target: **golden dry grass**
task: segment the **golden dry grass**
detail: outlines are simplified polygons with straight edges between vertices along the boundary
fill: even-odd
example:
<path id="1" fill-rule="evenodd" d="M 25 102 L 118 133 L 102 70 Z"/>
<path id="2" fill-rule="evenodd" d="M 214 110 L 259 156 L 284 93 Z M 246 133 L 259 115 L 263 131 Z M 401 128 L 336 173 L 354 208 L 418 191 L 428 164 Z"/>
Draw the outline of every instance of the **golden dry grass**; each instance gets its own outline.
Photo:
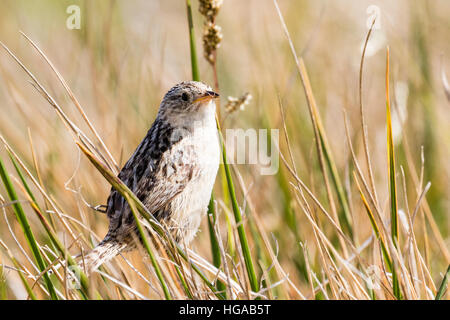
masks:
<path id="1" fill-rule="evenodd" d="M 231 174 L 258 282 L 258 293 L 251 288 L 235 217 L 225 175 L 219 170 L 214 193 L 217 222 L 214 228 L 221 260 L 221 279 L 227 298 L 300 299 L 435 299 L 449 264 L 449 249 L 450 102 L 446 95 L 442 74 L 450 74 L 449 1 L 376 1 L 381 13 L 381 28 L 372 30 L 362 71 L 362 107 L 359 91 L 362 49 L 372 20 L 366 11 L 371 1 L 279 1 L 285 30 L 273 1 L 249 1 L 225 0 L 216 22 L 222 27 L 223 39 L 217 58 L 217 74 L 221 97 L 221 128 L 279 128 L 280 168 L 275 176 L 260 176 L 258 165 L 231 165 Z M 0 157 L 20 201 L 12 201 L 4 183 L 0 185 L 0 295 L 1 299 L 51 298 L 16 215 L 19 204 L 23 209 L 46 263 L 65 261 L 35 212 L 42 213 L 64 248 L 73 256 L 87 251 L 105 235 L 108 225 L 105 215 L 89 207 L 104 204 L 111 186 L 75 141 L 91 152 L 93 161 L 109 165 L 113 174 L 125 163 L 152 123 L 162 96 L 174 84 L 192 77 L 185 1 L 74 1 L 82 8 L 82 30 L 70 30 L 65 27 L 69 1 L 10 1 L 2 1 L 0 13 L 0 39 L 39 81 L 61 110 L 55 109 L 5 49 L 0 53 Z M 166 299 L 149 258 L 140 250 L 115 259 L 89 278 L 86 291 L 70 290 L 64 268 L 59 268 L 50 278 L 59 299 Z M 218 297 L 175 250 L 155 253 L 171 298 L 211 299 Z M 189 253 L 213 286 L 217 284 L 206 217 Z M 196 0 L 192 0 L 200 77 L 214 86 L 214 69 L 203 59 L 201 41 L 202 23 Z M 225 114 L 226 96 L 239 96 L 248 91 L 254 97 L 244 110 Z M 398 212 L 392 205 L 393 182 L 389 175 L 388 124 L 392 124 L 392 147 L 395 157 L 394 172 Z M 398 242 L 393 240 L 390 221 L 393 210 L 398 216 Z M 386 79 L 390 79 L 390 114 L 386 114 Z M 348 203 L 350 227 L 345 225 L 342 201 Z M 390 46 L 390 74 L 386 77 L 386 46 Z M 45 58 L 49 58 L 70 89 L 65 87 Z M 8 150 L 22 172 L 25 184 L 12 164 Z M 77 126 L 82 134 L 76 135 L 64 116 Z M 33 40 L 44 55 L 39 53 L 20 31 Z M 341 182 L 343 197 L 339 198 L 335 178 Z M 360 115 L 366 126 L 366 143 Z M 26 282 L 34 294 L 26 293 Z M 449 298 L 448 289 L 441 297 Z M 334 178 L 329 167 L 335 167 Z"/>

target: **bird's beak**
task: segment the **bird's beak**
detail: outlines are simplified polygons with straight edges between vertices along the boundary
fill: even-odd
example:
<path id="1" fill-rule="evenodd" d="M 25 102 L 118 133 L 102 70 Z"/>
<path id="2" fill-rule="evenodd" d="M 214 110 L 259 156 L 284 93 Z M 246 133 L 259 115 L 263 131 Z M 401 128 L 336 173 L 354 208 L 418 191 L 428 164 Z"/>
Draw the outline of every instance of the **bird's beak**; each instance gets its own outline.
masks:
<path id="1" fill-rule="evenodd" d="M 206 93 L 201 96 L 194 101 L 194 103 L 202 102 L 206 102 L 219 97 L 219 94 L 213 91 L 206 91 Z"/>

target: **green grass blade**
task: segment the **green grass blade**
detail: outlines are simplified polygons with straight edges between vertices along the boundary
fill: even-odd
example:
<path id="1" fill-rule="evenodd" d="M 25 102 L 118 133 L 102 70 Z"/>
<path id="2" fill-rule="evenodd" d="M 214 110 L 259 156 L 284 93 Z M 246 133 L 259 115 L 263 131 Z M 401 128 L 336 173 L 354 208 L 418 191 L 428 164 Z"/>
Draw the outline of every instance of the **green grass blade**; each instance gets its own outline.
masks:
<path id="1" fill-rule="evenodd" d="M 319 134 L 323 151 L 327 165 L 328 169 L 330 173 L 337 197 L 342 210 L 339 214 L 340 221 L 350 236 L 353 237 L 353 228 L 351 223 L 352 219 L 348 203 L 335 163 L 330 149 L 327 143 L 324 131 L 320 129 L 322 127 L 319 127 Z"/>
<path id="2" fill-rule="evenodd" d="M 392 272 L 393 268 L 393 264 L 388 252 L 386 245 L 382 236 L 371 209 L 362 191 L 359 183 L 356 177 L 355 172 L 353 175 L 359 192 L 370 221 L 376 237 L 379 240 L 383 256 L 387 266 L 389 272 Z"/>
<path id="3" fill-rule="evenodd" d="M 14 266 L 17 270 L 17 272 L 25 288 L 30 299 L 35 300 L 37 299 L 35 295 L 24 276 L 22 272 L 22 268 L 19 263 L 13 255 L 8 248 L 3 242 L 4 241 L 0 240 L 0 246 L 3 247 L 9 257 L 13 263 Z M 0 267 L 0 278 L 3 276 L 2 271 L 3 267 Z"/>
<path id="4" fill-rule="evenodd" d="M 189 288 L 187 284 L 183 274 L 182 273 L 180 269 L 177 265 L 175 265 L 175 269 L 180 280 L 182 284 L 184 290 L 189 299 L 193 300 L 193 296 L 190 289 Z"/>
<path id="5" fill-rule="evenodd" d="M 31 206 L 44 228 L 51 241 L 63 257 L 67 258 L 68 265 L 71 267 L 72 271 L 79 276 L 79 280 L 82 288 L 82 293 L 84 298 L 86 298 L 89 292 L 89 283 L 88 279 L 86 275 L 78 265 L 59 240 L 53 229 L 43 214 L 41 209 L 37 203 L 36 199 L 28 185 L 19 167 L 12 154 L 10 152 L 9 155 L 10 159 L 13 164 L 18 175 L 27 193 L 30 197 L 32 199 Z"/>
<path id="6" fill-rule="evenodd" d="M 445 293 L 448 281 L 448 279 L 450 275 L 450 265 L 449 265 L 445 274 L 443 278 L 437 293 L 435 299 L 436 300 L 440 300 L 443 296 Z"/>
<path id="7" fill-rule="evenodd" d="M 211 251 L 213 260 L 213 264 L 216 268 L 220 269 L 222 263 L 221 258 L 219 243 L 215 232 L 214 227 L 216 223 L 216 212 L 214 202 L 214 197 L 212 194 L 208 207 L 208 214 L 207 219 L 211 245 Z M 226 286 L 222 281 L 218 280 L 217 285 L 218 290 L 223 292 L 224 297 L 226 300 Z"/>
<path id="8" fill-rule="evenodd" d="M 193 23 L 192 12 L 190 0 L 186 0 L 187 11 L 188 23 L 189 30 L 190 48 L 191 65 L 192 73 L 192 79 L 195 81 L 200 81 L 199 71 L 198 66 L 196 49 L 195 40 L 194 26 Z"/>
<path id="9" fill-rule="evenodd" d="M 392 125 L 390 101 L 389 88 L 389 48 L 387 49 L 386 66 L 386 105 L 387 139 L 388 168 L 389 174 L 390 212 L 391 210 L 391 236 L 395 247 L 398 247 L 399 237 L 398 213 L 397 194 L 396 180 L 394 147 L 393 140 Z M 401 299 L 401 292 L 394 266 L 392 272 L 393 287 L 394 295 L 399 299 Z"/>
<path id="10" fill-rule="evenodd" d="M 392 126 L 391 112 L 389 90 L 389 50 L 387 51 L 386 74 L 386 105 L 387 139 L 388 166 L 389 176 L 390 206 L 391 216 L 391 234 L 393 242 L 397 247 L 398 241 L 398 237 L 399 233 L 398 228 L 398 212 L 397 195 L 397 191 L 395 175 L 395 160 L 393 139 Z"/>
<path id="11" fill-rule="evenodd" d="M 27 292 L 27 293 L 31 300 L 37 300 L 37 298 L 26 280 L 24 276 L 20 270 L 16 260 L 12 256 L 14 266 L 19 270 L 18 273 L 21 280 Z"/>
<path id="12" fill-rule="evenodd" d="M 8 194 L 10 200 L 14 202 L 12 206 L 17 219 L 23 231 L 28 244 L 37 263 L 38 267 L 41 272 L 45 270 L 47 266 L 40 252 L 39 248 L 24 211 L 21 205 L 18 201 L 18 197 L 9 177 L 5 167 L 1 159 L 0 160 L 0 175 L 2 179 Z M 52 299 L 58 300 L 54 287 L 47 273 L 46 272 L 43 276 L 45 282 L 48 290 Z"/>
<path id="13" fill-rule="evenodd" d="M 4 268 L 2 264 L 0 264 L 0 300 L 7 300 L 7 286 L 6 277 L 4 272 Z"/>
<path id="14" fill-rule="evenodd" d="M 227 183 L 227 187 L 231 201 L 233 212 L 237 226 L 238 233 L 244 258 L 244 260 L 250 284 L 251 289 L 255 292 L 259 292 L 259 287 L 254 265 L 250 251 L 246 234 L 242 221 L 242 217 L 237 200 L 233 182 L 229 166 L 227 161 L 227 157 L 226 150 L 218 118 L 216 117 L 216 123 L 222 149 L 222 155 L 223 165 L 225 172 L 226 179 Z"/>
<path id="15" fill-rule="evenodd" d="M 216 234 L 214 230 L 214 226 L 216 223 L 216 213 L 214 203 L 214 197 L 212 194 L 208 207 L 208 225 L 211 244 L 211 251 L 213 260 L 213 264 L 217 267 L 220 267 L 221 263 L 221 258 L 219 245 L 218 240 Z"/>
<path id="16" fill-rule="evenodd" d="M 233 182 L 229 166 L 227 162 L 227 157 L 222 135 L 219 130 L 222 145 L 222 149 L 223 163 L 225 170 L 229 194 L 231 199 L 232 207 L 237 227 L 239 237 L 246 267 L 247 273 L 249 278 L 251 289 L 256 292 L 259 292 L 259 287 L 257 277 L 256 275 L 252 258 L 250 251 L 246 234 L 243 224 L 242 217 L 237 201 Z"/>

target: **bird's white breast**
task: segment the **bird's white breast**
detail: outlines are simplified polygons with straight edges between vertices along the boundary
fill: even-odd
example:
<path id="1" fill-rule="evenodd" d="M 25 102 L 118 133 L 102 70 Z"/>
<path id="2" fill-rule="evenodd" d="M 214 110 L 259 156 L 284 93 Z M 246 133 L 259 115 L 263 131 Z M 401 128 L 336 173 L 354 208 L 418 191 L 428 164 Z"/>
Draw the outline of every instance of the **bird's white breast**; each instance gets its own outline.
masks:
<path id="1" fill-rule="evenodd" d="M 199 173 L 188 183 L 183 191 L 173 199 L 172 206 L 172 223 L 169 225 L 180 229 L 176 231 L 180 238 L 189 243 L 194 236 L 197 230 L 208 205 L 215 180 L 220 160 L 220 149 L 215 120 L 213 115 L 194 125 L 192 134 L 184 138 L 183 144 L 193 148 L 194 159 L 192 159 Z"/>

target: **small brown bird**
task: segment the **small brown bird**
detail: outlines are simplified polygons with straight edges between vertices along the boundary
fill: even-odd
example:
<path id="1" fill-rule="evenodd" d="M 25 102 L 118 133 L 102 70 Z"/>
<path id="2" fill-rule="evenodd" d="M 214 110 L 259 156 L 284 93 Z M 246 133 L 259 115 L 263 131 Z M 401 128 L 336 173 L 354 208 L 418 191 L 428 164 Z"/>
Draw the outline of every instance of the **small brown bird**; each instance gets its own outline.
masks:
<path id="1" fill-rule="evenodd" d="M 215 119 L 215 100 L 219 95 L 208 86 L 199 82 L 190 81 L 177 84 L 168 91 L 161 102 L 157 116 L 146 136 L 122 169 L 118 176 L 138 197 L 154 217 L 168 226 L 172 235 L 177 242 L 189 243 L 195 235 L 208 204 L 220 161 L 220 151 Z M 127 202 L 113 187 L 108 199 L 106 212 L 109 219 L 109 231 L 105 237 L 84 259 L 86 270 L 90 273 L 122 251 L 134 249 L 135 245 L 134 241 L 137 230 L 133 215 Z"/>

